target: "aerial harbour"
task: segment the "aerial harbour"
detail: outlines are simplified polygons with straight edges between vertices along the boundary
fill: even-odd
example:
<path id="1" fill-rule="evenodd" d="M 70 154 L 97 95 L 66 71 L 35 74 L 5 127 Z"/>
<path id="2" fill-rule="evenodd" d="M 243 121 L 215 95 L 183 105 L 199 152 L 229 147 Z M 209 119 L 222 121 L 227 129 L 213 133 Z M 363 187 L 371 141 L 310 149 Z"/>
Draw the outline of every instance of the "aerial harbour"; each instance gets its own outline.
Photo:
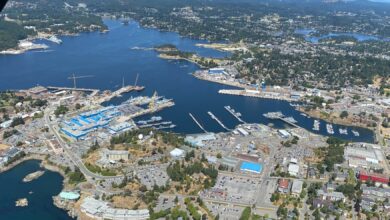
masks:
<path id="1" fill-rule="evenodd" d="M 389 219 L 390 208 L 388 200 L 390 179 L 390 94 L 389 63 L 390 33 L 386 26 L 390 20 L 386 15 L 390 5 L 368 1 L 305 1 L 297 4 L 293 1 L 186 1 L 174 0 L 158 1 L 124 0 L 72 2 L 33 0 L 9 2 L 0 16 L 0 76 L 0 219 L 31 219 L 88 220 L 93 219 L 128 220 L 187 219 L 240 220 L 276 219 L 307 220 L 332 219 L 336 220 Z"/>

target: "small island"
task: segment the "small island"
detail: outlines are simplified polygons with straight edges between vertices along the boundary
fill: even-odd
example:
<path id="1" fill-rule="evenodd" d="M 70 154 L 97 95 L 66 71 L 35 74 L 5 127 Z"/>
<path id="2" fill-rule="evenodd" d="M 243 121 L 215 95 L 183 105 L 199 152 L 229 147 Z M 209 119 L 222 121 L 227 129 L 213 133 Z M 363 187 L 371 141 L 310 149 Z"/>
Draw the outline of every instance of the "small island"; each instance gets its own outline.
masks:
<path id="1" fill-rule="evenodd" d="M 23 182 L 30 182 L 36 179 L 37 179 L 44 174 L 45 171 L 38 171 L 31 173 L 26 176 L 23 180 Z"/>
<path id="2" fill-rule="evenodd" d="M 187 52 L 179 50 L 175 45 L 171 44 L 164 44 L 154 47 L 155 48 L 153 49 L 159 53 L 159 57 L 163 59 L 185 60 L 192 62 L 198 65 L 203 68 L 212 68 L 218 66 L 221 62 L 223 60 L 214 58 L 202 57 L 192 52 Z"/>
<path id="3" fill-rule="evenodd" d="M 27 198 L 23 198 L 19 199 L 16 201 L 16 205 L 15 206 L 19 207 L 23 207 L 28 206 L 28 202 Z"/>

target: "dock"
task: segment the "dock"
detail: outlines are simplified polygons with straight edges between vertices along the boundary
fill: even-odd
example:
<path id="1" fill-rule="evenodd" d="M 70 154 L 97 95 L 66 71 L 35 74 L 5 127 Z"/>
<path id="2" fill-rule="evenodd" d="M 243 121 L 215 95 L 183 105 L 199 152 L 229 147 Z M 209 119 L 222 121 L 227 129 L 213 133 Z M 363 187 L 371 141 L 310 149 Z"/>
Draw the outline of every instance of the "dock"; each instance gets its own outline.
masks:
<path id="1" fill-rule="evenodd" d="M 290 98 L 289 94 L 282 93 L 278 92 L 264 92 L 256 90 L 250 89 L 244 89 L 246 90 L 238 89 L 232 89 L 226 90 L 228 89 L 223 89 L 218 91 L 219 94 L 225 94 L 230 95 L 243 96 L 259 98 L 270 99 L 278 100 L 291 101 L 295 101 L 291 98 Z"/>
<path id="2" fill-rule="evenodd" d="M 208 113 L 211 117 L 213 119 L 216 121 L 217 121 L 218 124 L 223 128 L 228 131 L 230 131 L 230 129 L 225 126 L 212 112 L 208 111 Z"/>
<path id="3" fill-rule="evenodd" d="M 269 119 L 277 119 L 283 121 L 285 123 L 298 128 L 299 126 L 294 122 L 292 122 L 296 120 L 291 117 L 287 117 L 281 112 L 269 112 L 264 114 L 263 115 L 263 116 Z"/>
<path id="4" fill-rule="evenodd" d="M 237 113 L 233 111 L 235 110 L 229 107 L 231 106 L 224 106 L 225 109 L 232 115 L 240 122 L 243 123 L 247 123 L 241 119 L 237 114 Z"/>
<path id="5" fill-rule="evenodd" d="M 77 91 L 90 92 L 95 93 L 99 92 L 99 89 L 82 88 L 79 88 L 65 87 L 49 86 L 45 88 L 48 88 L 46 89 L 53 90 L 62 90 L 73 91 Z"/>
<path id="6" fill-rule="evenodd" d="M 101 103 L 111 100 L 112 98 L 121 96 L 122 94 L 134 91 L 141 91 L 145 88 L 142 86 L 124 86 L 117 90 L 106 96 L 101 98 L 98 102 Z"/>
<path id="7" fill-rule="evenodd" d="M 201 129 L 202 130 L 206 133 L 208 133 L 207 130 L 204 129 L 204 128 L 196 119 L 190 112 L 189 115 L 192 119 Z"/>

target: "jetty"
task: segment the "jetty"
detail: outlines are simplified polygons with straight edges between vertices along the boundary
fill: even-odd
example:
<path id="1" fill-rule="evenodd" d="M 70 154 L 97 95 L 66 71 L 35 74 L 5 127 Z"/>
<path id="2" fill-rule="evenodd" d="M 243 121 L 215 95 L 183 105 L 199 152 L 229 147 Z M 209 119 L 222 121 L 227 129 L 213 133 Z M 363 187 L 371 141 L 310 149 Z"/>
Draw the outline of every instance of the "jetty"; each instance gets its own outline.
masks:
<path id="1" fill-rule="evenodd" d="M 206 133 L 208 133 L 207 130 L 204 129 L 204 128 L 196 119 L 190 112 L 189 115 L 192 119 L 201 129 L 202 130 Z"/>
<path id="2" fill-rule="evenodd" d="M 210 117 L 216 121 L 217 121 L 218 124 L 223 128 L 228 131 L 230 131 L 230 129 L 225 126 L 212 112 L 208 111 L 207 113 L 211 116 Z"/>
<path id="3" fill-rule="evenodd" d="M 238 112 L 234 112 L 236 111 L 229 106 L 224 106 L 225 109 L 232 115 L 240 122 L 243 123 L 247 123 L 241 119 L 240 116 L 241 114 Z"/>

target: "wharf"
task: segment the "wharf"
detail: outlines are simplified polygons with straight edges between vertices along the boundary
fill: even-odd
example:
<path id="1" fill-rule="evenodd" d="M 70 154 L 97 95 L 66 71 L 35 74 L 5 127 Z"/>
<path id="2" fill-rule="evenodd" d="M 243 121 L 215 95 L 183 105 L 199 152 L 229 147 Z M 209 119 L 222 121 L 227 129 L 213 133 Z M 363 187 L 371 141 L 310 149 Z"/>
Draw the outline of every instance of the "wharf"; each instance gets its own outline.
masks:
<path id="1" fill-rule="evenodd" d="M 65 87 L 49 86 L 48 86 L 45 88 L 52 90 L 60 90 L 77 91 L 90 92 L 95 93 L 99 92 L 99 89 L 95 89 L 83 88 L 79 88 Z"/>
<path id="2" fill-rule="evenodd" d="M 234 89 L 229 90 L 223 89 L 218 91 L 219 94 L 235 95 L 239 96 L 243 96 L 260 98 L 271 99 L 289 101 L 294 101 L 294 100 L 287 96 L 280 93 L 272 92 L 261 92 L 257 90 L 248 90 L 250 89 L 244 90 L 232 90 Z"/>
<path id="3" fill-rule="evenodd" d="M 281 112 L 269 112 L 264 114 L 263 115 L 263 116 L 269 119 L 278 119 L 294 127 L 298 127 L 296 128 L 300 127 L 295 123 L 292 121 L 296 121 L 291 117 L 289 117 L 283 116 L 285 115 Z"/>
<path id="4" fill-rule="evenodd" d="M 140 111 L 135 113 L 128 116 L 123 116 L 119 117 L 118 122 L 122 122 L 130 120 L 130 119 L 138 117 L 143 115 L 150 114 L 155 112 L 160 111 L 165 108 L 174 106 L 176 104 L 171 100 L 165 102 L 164 103 L 158 104 L 153 108 L 150 108 L 144 109 Z"/>
<path id="5" fill-rule="evenodd" d="M 230 131 L 230 129 L 225 126 L 213 113 L 209 111 L 208 113 L 211 117 L 213 119 L 216 121 L 217 121 L 218 124 L 223 128 L 228 131 Z"/>
<path id="6" fill-rule="evenodd" d="M 110 94 L 99 99 L 98 103 L 102 103 L 110 100 L 115 97 L 118 97 L 125 93 L 127 93 L 133 91 L 141 91 L 146 87 L 140 86 L 125 86 L 115 91 Z"/>
<path id="7" fill-rule="evenodd" d="M 206 133 L 208 133 L 207 130 L 204 129 L 204 128 L 196 119 L 190 112 L 189 115 L 198 126 Z"/>
<path id="8" fill-rule="evenodd" d="M 247 123 L 241 119 L 237 114 L 238 113 L 233 111 L 235 110 L 229 107 L 231 106 L 224 106 L 225 109 L 236 118 L 239 122 L 243 123 Z"/>
<path id="9" fill-rule="evenodd" d="M 235 81 L 231 81 L 222 79 L 218 79 L 211 77 L 207 74 L 206 74 L 199 72 L 195 72 L 193 75 L 194 77 L 198 79 L 212 82 L 220 84 L 232 86 L 240 88 L 247 89 L 251 87 L 249 86 Z"/>

